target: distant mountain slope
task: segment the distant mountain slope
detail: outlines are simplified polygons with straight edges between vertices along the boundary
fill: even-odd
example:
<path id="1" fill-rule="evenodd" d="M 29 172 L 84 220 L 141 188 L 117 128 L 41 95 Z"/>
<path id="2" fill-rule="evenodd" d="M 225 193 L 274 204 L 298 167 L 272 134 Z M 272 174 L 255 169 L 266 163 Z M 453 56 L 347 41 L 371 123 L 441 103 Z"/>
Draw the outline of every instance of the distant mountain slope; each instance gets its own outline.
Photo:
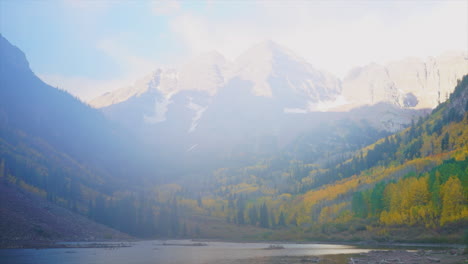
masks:
<path id="1" fill-rule="evenodd" d="M 468 61 L 465 53 L 446 53 L 436 57 L 429 57 L 425 59 L 415 58 L 409 58 L 402 60 L 391 62 L 385 65 L 371 64 L 361 67 L 354 68 L 343 80 L 343 96 L 351 103 L 359 105 L 366 104 L 373 104 L 384 101 L 403 107 L 422 109 L 423 108 L 433 108 L 440 103 L 445 101 L 453 90 L 458 80 L 468 73 Z"/>
<path id="2" fill-rule="evenodd" d="M 0 179 L 0 222 L 0 248 L 23 247 L 23 246 L 32 247 L 38 246 L 56 241 L 100 241 L 109 239 L 120 240 L 130 239 L 132 237 L 105 226 L 94 222 L 83 216 L 59 206 L 29 192 L 7 183 L 4 179 Z"/>
<path id="3" fill-rule="evenodd" d="M 31 70 L 23 53 L 0 35 L 0 110 L 0 179 L 14 188 L 17 186 L 34 193 L 51 202 L 127 232 L 131 231 L 129 225 L 114 219 L 101 219 L 92 214 L 96 210 L 96 201 L 108 199 L 118 192 L 130 192 L 144 188 L 142 180 L 147 180 L 151 170 L 151 182 L 158 180 L 158 173 L 153 171 L 158 161 L 148 162 L 149 157 L 143 145 L 123 129 L 106 119 L 102 113 L 81 102 L 67 93 L 43 83 Z M 34 216 L 22 210 L 18 217 L 26 217 L 25 224 L 30 225 L 34 222 Z M 60 217 L 51 217 L 42 219 L 46 221 L 60 221 Z M 52 228 L 53 222 L 43 224 Z M 31 208 L 38 213 L 42 208 Z M 4 213 L 15 213 L 10 208 Z M 72 217 L 61 219 L 66 222 Z M 11 216 L 9 220 L 14 221 L 15 216 Z M 121 205 L 114 205 L 117 209 Z M 120 195 L 120 199 L 126 196 Z"/>
<path id="4" fill-rule="evenodd" d="M 141 157 L 142 149 L 136 150 L 138 142 L 123 129 L 106 119 L 102 113 L 92 108 L 65 92 L 52 87 L 41 81 L 31 70 L 23 52 L 11 44 L 1 35 L 0 40 L 0 51 L 2 59 L 0 63 L 0 125 L 13 130 L 20 130 L 33 137 L 40 138 L 56 149 L 89 166 L 109 175 L 117 176 L 126 174 L 123 168 L 115 168 L 114 161 L 126 162 L 132 167 L 135 161 L 141 162 L 131 157 Z M 138 164 L 143 170 L 144 166 L 143 162 Z"/>
<path id="5" fill-rule="evenodd" d="M 131 128 L 155 125 L 162 127 L 169 123 L 177 122 L 185 130 L 192 132 L 199 128 L 198 123 L 204 119 L 204 114 L 213 111 L 220 113 L 225 113 L 237 107 L 236 114 L 242 115 L 248 114 L 241 109 L 243 104 L 247 110 L 256 108 L 255 103 L 259 103 L 259 109 L 268 104 L 268 110 L 280 113 L 285 112 L 307 112 L 312 109 L 312 105 L 324 101 L 334 100 L 341 90 L 340 81 L 329 74 L 316 70 L 309 64 L 286 49 L 268 40 L 248 50 L 232 63 L 227 62 L 220 54 L 213 52 L 200 55 L 177 69 L 158 70 L 146 78 L 137 82 L 134 86 L 120 89 L 114 92 L 106 94 L 90 102 L 96 107 L 102 107 L 105 114 L 113 120 L 124 124 Z M 187 121 L 185 117 L 177 116 L 182 112 L 191 112 L 191 118 Z M 236 95 L 231 100 L 222 94 Z M 219 116 L 218 121 L 227 117 Z M 272 116 L 267 110 L 264 114 Z M 176 134 L 182 131 L 171 131 Z"/>

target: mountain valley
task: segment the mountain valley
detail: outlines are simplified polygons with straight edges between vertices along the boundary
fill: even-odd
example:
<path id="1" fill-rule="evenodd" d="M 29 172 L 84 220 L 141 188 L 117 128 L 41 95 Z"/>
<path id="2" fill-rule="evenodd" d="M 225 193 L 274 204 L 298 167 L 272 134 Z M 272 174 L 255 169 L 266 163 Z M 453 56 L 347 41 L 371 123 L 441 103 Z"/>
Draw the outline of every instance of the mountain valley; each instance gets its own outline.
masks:
<path id="1" fill-rule="evenodd" d="M 120 232 L 143 238 L 198 238 L 247 240 L 336 241 L 434 241 L 462 243 L 467 235 L 462 234 L 467 221 L 468 89 L 467 62 L 462 55 L 450 55 L 422 60 L 408 60 L 381 66 L 373 64 L 354 70 L 343 80 L 316 69 L 287 49 L 269 41 L 258 44 L 230 63 L 217 52 L 203 54 L 178 69 L 159 69 L 134 85 L 102 96 L 87 104 L 42 82 L 31 70 L 24 54 L 2 36 L 0 40 L 1 61 L 0 74 L 0 178 L 2 201 L 7 201 L 16 194 L 23 198 L 0 205 L 10 221 L 0 221 L 0 230 L 9 229 L 12 219 L 29 219 L 26 225 L 37 234 L 9 233 L 2 240 L 16 236 L 18 240 L 81 239 L 75 234 L 70 235 L 62 229 L 52 230 L 50 225 L 59 219 L 73 227 L 73 214 L 99 224 L 84 239 L 126 236 Z M 33 212 L 56 215 L 40 222 L 27 210 L 13 211 L 11 202 L 24 209 L 36 198 L 40 205 Z M 61 208 L 71 216 L 63 217 L 49 206 Z M 317 111 L 320 106 L 335 102 L 327 111 Z M 83 222 L 78 229 L 89 224 Z"/>

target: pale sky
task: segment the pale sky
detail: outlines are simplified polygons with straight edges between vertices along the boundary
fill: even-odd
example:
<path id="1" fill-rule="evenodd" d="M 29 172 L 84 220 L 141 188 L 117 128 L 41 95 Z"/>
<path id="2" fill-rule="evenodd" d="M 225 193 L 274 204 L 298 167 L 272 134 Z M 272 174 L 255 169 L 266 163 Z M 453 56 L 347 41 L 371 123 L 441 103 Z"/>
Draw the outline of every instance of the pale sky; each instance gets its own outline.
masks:
<path id="1" fill-rule="evenodd" d="M 49 83 L 71 92 L 84 100 L 88 100 L 110 90 L 120 88 L 131 83 L 155 70 L 159 66 L 175 66 L 202 52 L 216 50 L 231 60 L 256 43 L 270 39 L 288 48 L 304 58 L 316 68 L 328 71 L 342 78 L 353 66 L 360 66 L 373 62 L 382 63 L 410 56 L 422 57 L 439 55 L 446 51 L 468 51 L 468 0 L 444 1 L 409 0 L 403 1 L 362 1 L 352 0 L 344 1 L 294 0 L 290 1 L 270 0 L 258 1 L 236 0 L 187 1 L 168 0 L 164 1 L 98 0 L 79 1 L 75 0 L 0 0 L 0 33 L 12 43 L 24 51 L 34 72 Z"/>

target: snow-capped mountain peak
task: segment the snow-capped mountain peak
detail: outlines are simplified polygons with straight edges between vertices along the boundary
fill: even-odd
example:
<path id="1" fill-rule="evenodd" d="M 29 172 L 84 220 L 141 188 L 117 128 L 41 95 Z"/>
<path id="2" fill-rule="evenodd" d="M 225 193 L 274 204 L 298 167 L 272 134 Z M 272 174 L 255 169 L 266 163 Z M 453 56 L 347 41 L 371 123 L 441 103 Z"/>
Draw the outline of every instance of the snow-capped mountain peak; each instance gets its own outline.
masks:
<path id="1" fill-rule="evenodd" d="M 252 92 L 254 95 L 259 96 L 272 97 L 272 93 L 271 88 L 268 83 L 268 78 L 272 72 L 273 54 L 273 50 L 275 45 L 272 41 L 268 41 L 259 44 L 251 48 L 242 54 L 235 60 L 233 65 L 228 74 L 228 79 L 236 78 L 237 77 L 243 80 L 251 81 L 253 83 Z"/>
<path id="2" fill-rule="evenodd" d="M 294 108 L 310 110 L 314 104 L 325 101 L 334 101 L 341 91 L 341 84 L 339 80 L 331 75 L 317 70 L 309 63 L 286 48 L 268 39 L 247 50 L 232 62 L 227 61 L 220 53 L 213 51 L 198 55 L 176 69 L 160 69 L 142 80 L 138 81 L 134 86 L 120 89 L 112 93 L 106 94 L 92 101 L 91 104 L 96 107 L 103 107 L 123 102 L 132 97 L 137 97 L 153 89 L 160 93 L 165 98 L 183 91 L 201 92 L 211 97 L 215 95 L 232 81 L 239 80 L 245 81 L 240 88 L 248 89 L 253 96 L 259 96 L 274 99 L 275 103 L 284 108 Z"/>
<path id="3" fill-rule="evenodd" d="M 149 75 L 129 86 L 121 88 L 113 92 L 106 93 L 90 102 L 91 105 L 97 108 L 101 108 L 126 101 L 132 97 L 137 97 L 151 90 L 155 90 L 162 94 L 167 100 L 172 95 L 182 91 L 196 91 L 205 92 L 211 96 L 217 93 L 218 89 L 225 84 L 224 75 L 229 63 L 226 60 L 220 53 L 214 51 L 203 53 L 184 64 L 177 69 L 173 68 L 158 69 Z"/>
<path id="4" fill-rule="evenodd" d="M 254 46 L 242 54 L 234 61 L 233 66 L 229 72 L 228 79 L 238 78 L 252 83 L 252 93 L 257 96 L 262 96 L 285 100 L 285 107 L 297 107 L 304 108 L 308 105 L 322 101 L 335 99 L 341 90 L 340 81 L 331 75 L 317 70 L 310 64 L 300 57 L 295 54 L 291 51 L 272 41 L 265 41 Z"/>

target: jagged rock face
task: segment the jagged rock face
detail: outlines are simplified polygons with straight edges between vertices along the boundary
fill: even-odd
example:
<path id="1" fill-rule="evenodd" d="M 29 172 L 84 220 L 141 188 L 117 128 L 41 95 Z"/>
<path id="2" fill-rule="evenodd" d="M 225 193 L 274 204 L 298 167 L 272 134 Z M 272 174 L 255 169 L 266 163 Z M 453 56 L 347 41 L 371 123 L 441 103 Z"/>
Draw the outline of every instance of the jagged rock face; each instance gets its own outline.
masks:
<path id="1" fill-rule="evenodd" d="M 389 102 L 394 104 L 398 104 L 398 91 L 394 83 L 389 77 L 387 69 L 381 65 L 371 64 L 361 68 L 354 68 L 343 81 L 343 94 L 347 99 L 349 101 L 359 105 L 370 104 L 374 104 L 383 101 Z"/>
<path id="2" fill-rule="evenodd" d="M 410 58 L 381 65 L 375 63 L 353 69 L 342 81 L 325 72 L 314 69 L 310 64 L 287 49 L 271 41 L 266 41 L 249 49 L 232 62 L 228 62 L 223 56 L 216 52 L 202 54 L 177 69 L 160 69 L 131 86 L 104 95 L 90 102 L 92 106 L 99 108 L 126 102 L 133 97 L 138 97 L 152 90 L 162 94 L 165 99 L 157 101 L 160 105 L 169 102 L 172 96 L 182 91 L 193 91 L 206 93 L 208 97 L 213 97 L 231 81 L 237 79 L 246 81 L 253 96 L 270 98 L 271 102 L 282 107 L 285 111 L 305 113 L 318 109 L 320 104 L 343 101 L 336 106 L 326 107 L 325 109 L 342 110 L 364 105 L 370 105 L 382 102 L 390 103 L 400 107 L 418 109 L 432 108 L 447 99 L 458 79 L 468 72 L 468 61 L 463 53 L 447 53 L 437 57 L 430 57 L 426 59 Z"/>
<path id="3" fill-rule="evenodd" d="M 450 95 L 449 108 L 449 114 L 452 115 L 458 115 L 459 118 L 462 118 L 467 111 L 468 113 L 468 75 L 465 75 L 463 79 L 459 82 L 456 88 L 452 94 Z"/>
<path id="4" fill-rule="evenodd" d="M 433 108 L 441 102 L 445 101 L 456 85 L 458 80 L 468 73 L 468 63 L 463 53 L 447 53 L 437 57 L 430 57 L 424 60 L 416 58 L 409 58 L 404 60 L 391 62 L 384 66 L 376 64 L 371 64 L 367 66 L 353 69 L 343 81 L 343 95 L 351 102 L 358 105 L 369 104 L 374 104 L 378 102 L 389 102 L 398 106 L 420 109 L 427 108 Z"/>

